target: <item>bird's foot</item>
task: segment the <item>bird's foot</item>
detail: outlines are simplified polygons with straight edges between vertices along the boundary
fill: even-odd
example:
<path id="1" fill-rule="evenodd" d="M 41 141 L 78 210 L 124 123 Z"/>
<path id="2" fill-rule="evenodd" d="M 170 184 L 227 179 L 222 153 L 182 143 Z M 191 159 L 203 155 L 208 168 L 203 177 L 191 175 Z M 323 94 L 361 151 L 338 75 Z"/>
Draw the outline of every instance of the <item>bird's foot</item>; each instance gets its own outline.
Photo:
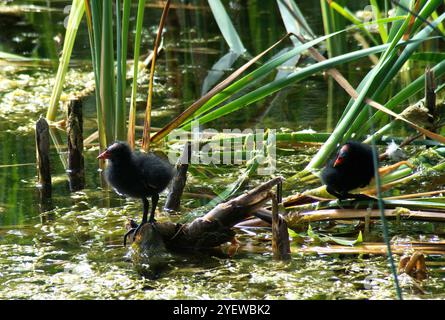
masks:
<path id="1" fill-rule="evenodd" d="M 133 234 L 133 241 L 135 241 L 136 236 L 140 230 L 142 226 L 146 224 L 148 222 L 141 222 L 141 224 L 139 224 L 139 225 L 135 230 Z"/>
<path id="2" fill-rule="evenodd" d="M 131 229 L 127 231 L 127 232 L 124 236 L 124 247 L 126 247 L 127 237 L 131 234 L 135 232 L 136 228 L 131 228 Z"/>
<path id="3" fill-rule="evenodd" d="M 148 224 L 149 223 L 152 225 L 156 224 L 157 222 L 155 218 L 152 218 L 148 220 Z"/>
<path id="4" fill-rule="evenodd" d="M 148 222 L 143 222 L 140 224 L 139 225 L 134 222 L 134 220 L 130 220 L 130 223 L 131 229 L 127 231 L 127 232 L 124 236 L 124 247 L 126 246 L 127 238 L 129 235 L 133 234 L 133 241 L 134 243 L 137 234 L 140 230 L 143 225 L 147 223 Z"/>
<path id="5" fill-rule="evenodd" d="M 340 209 L 344 209 L 344 206 L 342 204 L 343 199 L 337 199 L 335 200 L 337 205 Z"/>

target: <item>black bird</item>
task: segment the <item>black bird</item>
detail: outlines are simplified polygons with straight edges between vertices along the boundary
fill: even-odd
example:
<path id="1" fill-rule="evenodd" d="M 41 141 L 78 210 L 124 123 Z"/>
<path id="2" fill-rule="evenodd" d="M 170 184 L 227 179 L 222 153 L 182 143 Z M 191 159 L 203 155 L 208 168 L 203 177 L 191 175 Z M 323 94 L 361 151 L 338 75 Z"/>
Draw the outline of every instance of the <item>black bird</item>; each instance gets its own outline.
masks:
<path id="1" fill-rule="evenodd" d="M 152 153 L 142 153 L 132 152 L 128 144 L 121 142 L 116 142 L 111 145 L 102 153 L 96 158 L 109 160 L 109 164 L 105 172 L 105 176 L 108 182 L 118 194 L 134 198 L 140 198 L 143 203 L 143 215 L 141 223 L 127 232 L 124 237 L 124 245 L 129 234 L 133 233 L 133 239 L 142 226 L 147 222 L 147 217 L 149 209 L 149 202 L 146 197 L 151 197 L 152 201 L 152 206 L 150 216 L 148 220 L 149 223 L 155 223 L 155 212 L 159 198 L 159 193 L 163 191 L 169 184 L 173 176 L 174 171 L 169 162 L 162 159 Z"/>
<path id="2" fill-rule="evenodd" d="M 364 187 L 369 184 L 374 175 L 373 151 L 371 147 L 366 144 L 354 141 L 349 141 L 340 148 L 336 156 L 328 162 L 321 174 L 322 181 L 327 187 L 327 191 L 331 194 L 340 199 L 353 198 L 357 199 L 364 198 L 370 199 L 370 196 L 350 194 L 349 191 L 359 187 Z"/>

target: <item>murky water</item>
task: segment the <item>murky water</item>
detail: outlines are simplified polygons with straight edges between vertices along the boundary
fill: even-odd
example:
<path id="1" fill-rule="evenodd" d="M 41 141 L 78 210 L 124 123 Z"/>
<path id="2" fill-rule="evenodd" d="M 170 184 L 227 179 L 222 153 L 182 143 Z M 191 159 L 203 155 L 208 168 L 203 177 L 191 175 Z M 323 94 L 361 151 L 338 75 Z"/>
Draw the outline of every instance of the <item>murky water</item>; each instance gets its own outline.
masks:
<path id="1" fill-rule="evenodd" d="M 294 253 L 290 265 L 271 261 L 269 231 L 261 230 L 252 235 L 239 232 L 240 250 L 231 259 L 224 255 L 226 247 L 218 254 L 184 254 L 172 256 L 160 277 L 155 280 L 145 279 L 138 274 L 128 258 L 128 250 L 122 247 L 122 237 L 127 217 L 139 219 L 142 207 L 139 201 L 122 199 L 102 184 L 96 162 L 97 148 L 89 146 L 86 155 L 86 189 L 71 195 L 61 159 L 66 155 L 52 147 L 53 197 L 50 212 L 39 205 L 36 183 L 34 136 L 33 125 L 40 114 L 45 114 L 51 92 L 57 58 L 61 47 L 58 39 L 64 35 L 63 22 L 67 15 L 63 10 L 70 1 L 54 1 L 49 9 L 46 1 L 5 1 L 0 1 L 0 50 L 37 59 L 26 63 L 0 61 L 0 299 L 212 299 L 217 298 L 292 299 L 394 298 L 395 294 L 385 258 L 380 256 L 306 255 Z M 180 5 L 171 9 L 166 28 L 165 49 L 158 62 L 154 105 L 153 126 L 160 127 L 202 95 L 205 78 L 213 64 L 229 51 L 204 1 L 192 2 L 191 6 Z M 209 125 L 215 128 L 289 128 L 294 131 L 309 128 L 328 132 L 335 124 L 348 97 L 334 85 L 328 85 L 321 75 L 309 79 L 284 91 Z M 274 43 L 285 32 L 275 1 L 248 1 L 242 1 L 227 1 L 229 13 L 249 53 L 255 55 Z M 68 75 L 62 99 L 66 99 L 92 79 L 87 30 L 83 21 L 73 53 L 72 68 Z M 220 170 L 210 167 L 204 168 L 213 174 L 205 178 L 197 173 L 189 177 L 189 192 L 213 193 L 224 189 L 226 185 L 236 180 L 243 166 L 230 166 Z M 401 282 L 405 296 L 416 298 L 444 298 L 443 266 L 435 269 L 423 285 L 426 294 L 422 295 L 414 290 L 410 279 L 402 277 Z M 303 167 L 315 149 L 308 149 L 279 159 L 277 174 L 288 177 Z M 145 15 L 143 53 L 151 46 L 161 11 L 161 4 L 150 2 Z M 318 6 L 309 1 L 301 1 L 301 8 L 315 32 L 321 35 L 322 29 Z M 87 98 L 84 107 L 86 137 L 94 131 L 94 98 Z M 351 64 L 343 71 L 355 86 L 369 63 L 363 60 L 361 64 Z M 209 200 L 186 197 L 183 201 L 183 212 L 187 213 L 205 204 Z M 140 86 L 140 102 L 144 105 L 146 82 Z M 160 220 L 178 220 L 178 216 L 160 215 Z M 247 61 L 241 57 L 232 65 L 232 70 Z M 253 186 L 261 180 L 256 177 L 244 189 Z M 141 112 L 137 124 L 143 122 Z M 133 51 L 131 38 L 129 52 Z M 58 132 L 64 142 L 64 133 Z M 328 104 L 329 117 L 325 117 Z M 165 193 L 161 198 L 161 205 L 165 199 Z M 421 236 L 414 233 L 413 240 Z M 372 287 L 366 284 L 373 279 Z"/>

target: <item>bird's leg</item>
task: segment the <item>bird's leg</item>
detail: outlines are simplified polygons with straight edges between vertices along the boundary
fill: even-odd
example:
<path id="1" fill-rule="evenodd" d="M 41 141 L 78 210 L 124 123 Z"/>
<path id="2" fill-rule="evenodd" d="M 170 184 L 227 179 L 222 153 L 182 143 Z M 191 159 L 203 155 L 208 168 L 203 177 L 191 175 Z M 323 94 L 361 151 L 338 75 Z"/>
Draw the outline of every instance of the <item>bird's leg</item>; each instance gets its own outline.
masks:
<path id="1" fill-rule="evenodd" d="M 125 233 L 124 238 L 124 247 L 126 247 L 126 244 L 127 238 L 130 234 L 135 233 L 133 232 L 137 229 L 133 228 L 129 230 Z"/>
<path id="2" fill-rule="evenodd" d="M 146 198 L 142 198 L 143 204 L 143 215 L 141 225 L 146 223 L 147 221 L 147 217 L 150 205 L 148 200 Z"/>
<path id="3" fill-rule="evenodd" d="M 135 225 L 132 224 L 133 227 L 124 235 L 124 246 L 126 246 L 126 240 L 129 235 L 133 233 L 133 242 L 135 239 L 135 237 L 139 231 L 142 226 L 146 223 L 147 223 L 147 219 L 149 208 L 149 202 L 146 198 L 142 198 L 143 206 L 143 215 L 141 223 L 139 225 L 135 224 Z"/>
<path id="4" fill-rule="evenodd" d="M 372 197 L 365 194 L 352 194 L 348 193 L 347 196 L 349 198 L 351 198 L 355 200 L 376 200 L 376 199 Z"/>
<path id="5" fill-rule="evenodd" d="M 159 197 L 159 195 L 158 194 L 154 194 L 153 196 L 152 194 L 152 207 L 150 215 L 149 222 L 150 223 L 152 224 L 156 222 L 155 217 L 155 211 L 158 203 Z"/>
<path id="6" fill-rule="evenodd" d="M 347 198 L 344 194 L 340 193 L 339 193 L 329 186 L 326 186 L 326 191 L 330 194 L 336 197 L 337 199 L 337 203 L 340 208 L 344 208 L 343 207 L 341 203 L 341 200 L 347 199 Z"/>
<path id="7" fill-rule="evenodd" d="M 327 186 L 326 189 L 327 192 L 332 195 L 336 197 L 340 200 L 341 200 L 348 199 L 346 198 L 348 197 L 343 194 L 336 191 L 332 188 L 329 186 Z"/>
<path id="8" fill-rule="evenodd" d="M 141 223 L 138 226 L 135 230 L 133 236 L 133 241 L 134 241 L 137 234 L 140 230 L 143 225 L 147 223 L 147 217 L 149 209 L 149 202 L 146 198 L 142 198 L 143 204 L 143 215 Z"/>
<path id="9" fill-rule="evenodd" d="M 373 198 L 367 195 L 363 194 L 353 194 L 345 192 L 344 193 L 340 193 L 331 188 L 332 187 L 327 186 L 326 191 L 327 189 L 327 192 L 334 196 L 338 198 L 338 200 L 337 202 L 340 208 L 344 208 L 343 207 L 341 203 L 341 200 L 351 199 L 358 200 L 375 200 L 375 198 Z"/>

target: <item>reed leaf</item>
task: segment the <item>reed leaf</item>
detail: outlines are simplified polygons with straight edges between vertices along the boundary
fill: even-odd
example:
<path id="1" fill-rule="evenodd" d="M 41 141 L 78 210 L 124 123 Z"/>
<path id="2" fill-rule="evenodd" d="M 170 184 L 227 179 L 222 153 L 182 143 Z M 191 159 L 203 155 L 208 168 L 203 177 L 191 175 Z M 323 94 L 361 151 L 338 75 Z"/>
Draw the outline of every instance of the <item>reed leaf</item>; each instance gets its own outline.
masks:
<path id="1" fill-rule="evenodd" d="M 58 104 L 63 87 L 65 77 L 68 67 L 77 32 L 80 23 L 85 10 L 85 4 L 84 0 L 73 0 L 68 20 L 67 28 L 65 33 L 62 54 L 60 59 L 56 77 L 50 100 L 50 104 L 45 118 L 50 121 L 54 121 L 56 117 Z"/>
<path id="2" fill-rule="evenodd" d="M 103 116 L 103 112 L 102 103 L 100 95 L 100 79 L 101 75 L 100 71 L 101 67 L 101 38 L 102 14 L 101 3 L 98 1 L 93 1 L 85 0 L 85 4 L 87 16 L 87 23 L 89 31 L 89 36 L 93 69 L 95 76 L 95 92 L 97 120 L 99 143 L 100 151 L 104 150 L 107 146 L 107 141 L 105 129 L 105 120 Z"/>
<path id="3" fill-rule="evenodd" d="M 357 51 L 329 59 L 325 61 L 308 66 L 290 74 L 288 77 L 276 80 L 261 87 L 219 108 L 204 115 L 199 118 L 199 123 L 203 124 L 216 119 L 245 107 L 265 97 L 286 87 L 295 82 L 306 78 L 316 73 L 333 67 L 337 65 L 353 61 L 371 54 L 385 50 L 389 46 L 385 45 L 374 47 Z M 190 124 L 187 124 L 182 128 L 186 130 L 190 129 Z"/>
<path id="4" fill-rule="evenodd" d="M 126 78 L 122 71 L 122 67 L 123 63 L 122 56 L 123 51 L 122 48 L 122 28 L 121 5 L 121 0 L 115 0 L 116 20 L 116 54 L 117 52 L 116 61 L 116 82 L 115 121 L 115 140 L 123 140 L 125 136 L 126 122 L 123 103 L 124 101 L 123 83 L 122 79 Z"/>
<path id="5" fill-rule="evenodd" d="M 171 0 L 167 0 L 161 17 L 157 34 L 155 41 L 153 52 L 153 58 L 151 64 L 150 74 L 149 79 L 149 84 L 148 95 L 145 113 L 144 126 L 142 142 L 142 149 L 147 152 L 149 150 L 150 142 L 151 113 L 152 105 L 153 92 L 154 74 L 158 49 L 161 41 L 162 33 L 164 26 L 169 10 Z"/>
<path id="6" fill-rule="evenodd" d="M 382 84 L 382 80 L 385 79 L 390 80 L 386 76 L 393 66 L 391 57 L 397 55 L 397 50 L 394 51 L 408 26 L 410 16 L 408 16 L 389 44 L 386 50 L 380 59 L 379 64 L 370 71 L 369 76 L 365 78 L 366 81 L 359 92 L 359 96 L 355 99 L 347 112 L 340 121 L 330 137 L 306 167 L 305 170 L 296 177 L 300 177 L 315 169 L 319 169 L 334 151 L 339 143 L 345 138 L 345 134 L 351 126 L 351 124 L 362 110 L 364 106 L 365 99 L 371 88 L 377 84 Z M 425 37 L 420 37 L 419 40 L 425 40 Z"/>
<path id="7" fill-rule="evenodd" d="M 290 18 L 294 18 L 292 20 L 297 23 L 300 29 L 299 34 L 306 38 L 313 39 L 317 37 L 310 27 L 301 11 L 297 5 L 294 0 L 277 0 L 277 3 L 282 7 L 288 9 L 286 10 L 291 16 L 284 17 L 282 10 L 280 8 L 280 12 L 282 16 L 282 19 L 288 21 L 288 23 L 292 23 Z"/>
<path id="8" fill-rule="evenodd" d="M 396 75 L 400 69 L 409 58 L 419 46 L 421 42 L 415 41 L 414 43 L 408 44 L 401 54 L 396 56 L 396 60 L 391 59 L 391 63 L 382 77 L 379 78 L 378 84 L 374 90 L 372 95 L 370 95 L 372 100 L 377 100 L 377 98 L 385 89 Z M 361 112 L 354 121 L 354 122 L 347 131 L 345 135 L 345 140 L 352 136 L 352 134 L 357 132 L 359 128 L 363 128 L 364 121 L 368 120 L 369 116 L 366 110 L 362 110 Z M 429 35 L 433 30 L 430 26 L 426 26 L 424 29 L 413 37 L 413 40 L 419 40 L 423 41 L 427 40 Z M 445 18 L 445 14 L 443 14 L 433 22 L 433 25 L 437 25 L 439 23 Z"/>
<path id="9" fill-rule="evenodd" d="M 110 144 L 115 138 L 114 131 L 115 133 L 115 83 L 114 60 L 113 38 L 112 7 L 112 1 L 104 1 L 102 9 L 102 34 L 100 46 L 101 46 L 101 53 L 100 57 L 101 61 L 100 72 L 100 93 L 102 112 L 106 124 L 105 128 L 107 144 Z"/>
<path id="10" fill-rule="evenodd" d="M 252 84 L 252 79 L 258 79 L 273 71 L 277 66 L 281 65 L 304 50 L 308 49 L 324 40 L 343 32 L 354 28 L 348 28 L 329 35 L 323 36 L 296 47 L 272 60 L 245 76 L 228 87 L 218 94 L 213 97 L 195 112 L 192 114 L 196 117 L 206 112 L 222 102 L 226 100 L 238 92 L 245 89 Z M 188 130 L 190 127 L 191 118 L 190 118 L 182 124 L 184 129 Z M 401 19 L 403 17 L 398 17 L 393 19 L 384 19 L 385 22 Z M 361 25 L 369 25 L 374 23 L 367 23 Z"/>
<path id="11" fill-rule="evenodd" d="M 145 0 L 139 0 L 138 4 L 136 24 L 136 31 L 134 49 L 134 58 L 132 91 L 130 103 L 130 107 L 127 136 L 128 142 L 131 148 L 134 149 L 135 141 L 136 110 L 136 101 L 137 85 L 139 58 L 140 54 L 140 50 L 142 31 L 142 27 L 144 15 Z"/>
<path id="12" fill-rule="evenodd" d="M 223 81 L 216 86 L 206 94 L 199 99 L 173 120 L 151 138 L 151 142 L 157 142 L 166 136 L 173 130 L 179 126 L 215 95 L 223 90 L 241 74 L 262 57 L 268 52 L 280 44 L 281 42 L 289 37 L 289 34 L 288 34 L 273 45 L 258 55 L 242 66 L 233 73 Z"/>
<path id="13" fill-rule="evenodd" d="M 208 0 L 208 3 L 211 10 L 219 28 L 224 38 L 229 46 L 231 50 L 240 55 L 247 51 L 246 50 L 237 32 L 233 25 L 231 20 L 226 11 L 220 0 Z"/>
<path id="14" fill-rule="evenodd" d="M 381 23 L 378 23 L 378 27 L 381 39 L 383 43 L 386 43 L 388 39 L 388 34 L 386 29 L 386 25 Z M 372 5 L 375 16 L 377 20 L 380 20 L 382 16 L 378 3 L 376 0 L 370 0 L 371 5 Z"/>
<path id="15" fill-rule="evenodd" d="M 345 18 L 355 25 L 364 33 L 368 36 L 375 45 L 378 45 L 379 43 L 377 40 L 368 29 L 363 26 L 362 25 L 362 21 L 355 16 L 347 7 L 343 7 L 338 4 L 338 3 L 334 1 L 330 1 L 328 6 L 330 6 Z M 384 24 L 381 21 L 380 24 Z"/>
<path id="16" fill-rule="evenodd" d="M 273 71 L 279 66 L 296 56 L 300 53 L 309 48 L 336 34 L 335 32 L 334 34 L 321 37 L 294 48 L 271 60 L 255 70 L 235 82 L 214 96 L 192 114 L 195 118 L 211 109 L 229 98 L 238 92 L 245 89 L 252 84 L 252 80 L 261 78 Z M 190 116 L 184 123 L 183 127 L 192 121 Z"/>
<path id="17" fill-rule="evenodd" d="M 123 4 L 121 30 L 121 45 L 120 64 L 121 72 L 117 74 L 120 75 L 121 82 L 120 86 L 121 94 L 121 99 L 119 103 L 120 104 L 116 104 L 116 137 L 119 140 L 126 140 L 126 134 L 125 130 L 126 126 L 127 109 L 126 100 L 126 89 L 127 85 L 126 81 L 127 67 L 127 57 L 128 45 L 129 25 L 131 6 L 131 0 L 124 0 Z"/>

